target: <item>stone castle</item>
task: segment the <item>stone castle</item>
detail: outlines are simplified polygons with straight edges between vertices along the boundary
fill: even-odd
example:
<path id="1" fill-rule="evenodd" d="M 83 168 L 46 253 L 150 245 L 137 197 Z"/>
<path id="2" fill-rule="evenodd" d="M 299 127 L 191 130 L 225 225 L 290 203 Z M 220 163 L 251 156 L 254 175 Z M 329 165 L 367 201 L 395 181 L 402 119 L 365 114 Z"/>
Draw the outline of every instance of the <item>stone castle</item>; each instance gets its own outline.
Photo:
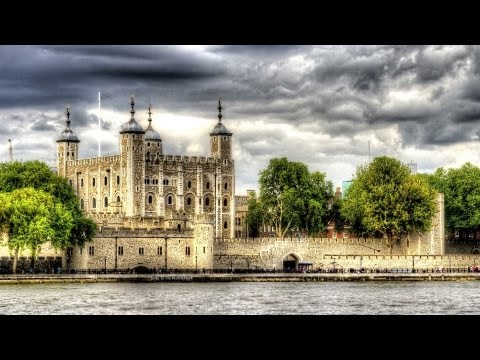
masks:
<path id="1" fill-rule="evenodd" d="M 376 260 L 387 256 L 442 256 L 444 252 L 443 195 L 438 195 L 439 210 L 432 231 L 427 234 L 417 234 L 408 238 L 405 244 L 395 246 L 392 254 L 384 239 L 353 239 L 347 238 L 313 239 L 302 236 L 286 239 L 271 237 L 255 239 L 247 238 L 245 218 L 247 209 L 247 196 L 235 196 L 235 172 L 232 150 L 233 135 L 222 122 L 222 105 L 218 102 L 218 122 L 210 133 L 210 157 L 167 155 L 163 153 L 161 136 L 152 126 L 151 108 L 149 107 L 148 125 L 145 130 L 135 118 L 135 103 L 132 95 L 131 102 L 130 119 L 121 126 L 119 133 L 119 155 L 82 159 L 78 158 L 80 141 L 70 127 L 70 112 L 67 107 L 66 128 L 57 141 L 57 172 L 67 179 L 78 195 L 82 210 L 100 226 L 95 240 L 82 248 L 69 249 L 63 266 L 73 269 L 178 269 L 189 270 L 242 268 L 249 269 L 261 268 L 270 269 L 295 268 L 303 265 L 315 268 L 329 266 L 329 257 L 335 259 L 364 256 L 367 262 L 373 252 Z"/>

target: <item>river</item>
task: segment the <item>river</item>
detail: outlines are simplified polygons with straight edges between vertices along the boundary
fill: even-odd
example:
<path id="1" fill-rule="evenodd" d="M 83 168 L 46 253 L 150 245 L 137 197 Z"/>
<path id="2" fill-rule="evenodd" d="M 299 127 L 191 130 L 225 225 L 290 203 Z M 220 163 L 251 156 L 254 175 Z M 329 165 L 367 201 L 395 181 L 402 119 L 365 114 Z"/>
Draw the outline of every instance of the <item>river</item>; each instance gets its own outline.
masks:
<path id="1" fill-rule="evenodd" d="M 321 282 L 303 283 L 245 282 L 217 283 L 114 283 L 0 285 L 0 314 L 159 314 L 343 314 L 480 314 L 480 281 L 456 282 L 443 281 L 439 282 L 420 281 L 416 282 Z"/>

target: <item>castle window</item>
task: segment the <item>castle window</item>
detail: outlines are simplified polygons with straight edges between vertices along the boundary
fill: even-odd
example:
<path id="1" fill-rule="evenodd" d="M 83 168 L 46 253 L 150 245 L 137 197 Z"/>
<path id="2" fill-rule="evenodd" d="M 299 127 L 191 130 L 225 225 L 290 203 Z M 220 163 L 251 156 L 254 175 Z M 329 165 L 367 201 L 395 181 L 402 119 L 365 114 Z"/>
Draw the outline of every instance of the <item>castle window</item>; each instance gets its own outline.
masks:
<path id="1" fill-rule="evenodd" d="M 136 187 L 136 192 L 138 192 L 139 191 L 139 187 L 137 185 Z"/>
<path id="2" fill-rule="evenodd" d="M 80 255 L 84 254 L 83 253 L 83 248 L 80 248 Z"/>
<path id="3" fill-rule="evenodd" d="M 169 185 L 169 180 L 168 179 L 164 179 L 163 181 L 163 185 Z"/>
<path id="4" fill-rule="evenodd" d="M 70 186 L 73 186 L 73 182 L 74 181 L 70 180 L 69 181 Z"/>
<path id="5" fill-rule="evenodd" d="M 241 238 L 242 236 L 242 231 L 240 230 L 236 230 L 235 233 L 235 237 L 237 238 Z"/>
<path id="6" fill-rule="evenodd" d="M 222 200 L 218 199 L 218 204 L 219 208 L 221 205 L 221 201 Z"/>
<path id="7" fill-rule="evenodd" d="M 84 208 L 84 201 L 82 198 L 80 201 L 80 206 L 83 211 Z"/>
<path id="8" fill-rule="evenodd" d="M 144 249 L 145 248 L 141 247 L 139 249 L 139 255 L 142 255 L 143 257 L 144 253 Z"/>
<path id="9" fill-rule="evenodd" d="M 167 199 L 167 201 L 168 205 L 172 205 L 172 196 L 169 195 Z"/>
<path id="10" fill-rule="evenodd" d="M 204 245 L 203 250 L 204 255 L 206 252 L 206 248 Z"/>
<path id="11" fill-rule="evenodd" d="M 224 189 L 227 190 L 228 188 L 228 183 L 224 183 Z"/>
<path id="12" fill-rule="evenodd" d="M 147 160 L 150 160 L 150 152 L 148 151 L 146 155 Z"/>
<path id="13" fill-rule="evenodd" d="M 105 208 L 108 207 L 108 197 L 105 197 L 104 200 L 104 206 Z"/>
<path id="14" fill-rule="evenodd" d="M 207 182 L 206 185 L 206 189 L 209 189 L 210 187 L 210 182 Z"/>
<path id="15" fill-rule="evenodd" d="M 157 251 L 157 255 L 159 256 L 163 254 L 163 250 L 162 246 L 158 246 Z"/>
<path id="16" fill-rule="evenodd" d="M 94 208 L 95 210 L 96 206 L 96 198 L 93 198 L 92 201 L 92 208 Z"/>
<path id="17" fill-rule="evenodd" d="M 68 248 L 67 251 L 67 255 L 69 256 L 73 256 L 73 248 Z"/>
<path id="18" fill-rule="evenodd" d="M 223 205 L 224 207 L 228 206 L 228 200 L 226 199 L 223 200 Z"/>
<path id="19" fill-rule="evenodd" d="M 154 196 L 150 195 L 148 197 L 148 204 L 152 204 L 153 202 L 153 197 Z"/>
<path id="20" fill-rule="evenodd" d="M 241 224 L 241 218 L 237 217 L 236 218 L 236 225 L 240 226 Z"/>
<path id="21" fill-rule="evenodd" d="M 80 186 L 83 187 L 84 185 L 83 177 L 82 179 L 81 177 L 80 184 L 81 182 Z"/>
<path id="22" fill-rule="evenodd" d="M 118 255 L 120 255 L 120 256 L 124 255 L 124 248 L 123 246 L 119 246 L 118 249 Z"/>
<path id="23" fill-rule="evenodd" d="M 224 224 L 224 229 L 227 229 L 228 227 L 227 221 L 225 221 Z"/>
<path id="24" fill-rule="evenodd" d="M 106 187 L 108 183 L 108 179 L 106 175 L 104 178 L 104 184 Z"/>
<path id="25" fill-rule="evenodd" d="M 121 176 L 117 175 L 117 185 L 120 185 L 120 177 Z"/>
<path id="26" fill-rule="evenodd" d="M 73 158 L 74 156 L 74 152 L 73 151 L 71 155 L 72 155 Z"/>
<path id="27" fill-rule="evenodd" d="M 89 246 L 89 248 L 88 252 L 90 256 L 94 256 L 94 246 Z"/>
<path id="28" fill-rule="evenodd" d="M 68 153 L 67 151 L 67 158 L 70 154 L 69 151 Z"/>
<path id="29" fill-rule="evenodd" d="M 185 249 L 185 253 L 188 257 L 190 255 L 191 251 L 190 246 L 187 246 Z"/>
<path id="30" fill-rule="evenodd" d="M 199 205 L 203 204 L 202 203 L 202 199 L 200 197 L 199 199 Z"/>
<path id="31" fill-rule="evenodd" d="M 191 197 L 187 198 L 187 205 L 190 206 L 191 206 L 191 198 L 189 198 Z"/>
<path id="32" fill-rule="evenodd" d="M 95 187 L 96 185 L 96 180 L 94 177 L 92 180 L 92 186 Z"/>
<path id="33" fill-rule="evenodd" d="M 205 206 L 209 206 L 210 204 L 210 199 L 207 197 L 205 200 Z"/>
<path id="34" fill-rule="evenodd" d="M 188 181 L 187 186 L 188 189 L 192 188 L 191 187 L 191 181 Z"/>
<path id="35" fill-rule="evenodd" d="M 147 145 L 147 147 L 150 147 L 150 142 L 148 142 Z M 149 153 L 148 152 L 148 154 L 149 154 Z"/>
<path id="36" fill-rule="evenodd" d="M 117 196 L 117 200 L 116 198 L 117 202 L 121 202 L 120 196 Z"/>
<path id="37" fill-rule="evenodd" d="M 228 165 L 228 161 L 226 158 L 224 161 L 224 165 Z"/>

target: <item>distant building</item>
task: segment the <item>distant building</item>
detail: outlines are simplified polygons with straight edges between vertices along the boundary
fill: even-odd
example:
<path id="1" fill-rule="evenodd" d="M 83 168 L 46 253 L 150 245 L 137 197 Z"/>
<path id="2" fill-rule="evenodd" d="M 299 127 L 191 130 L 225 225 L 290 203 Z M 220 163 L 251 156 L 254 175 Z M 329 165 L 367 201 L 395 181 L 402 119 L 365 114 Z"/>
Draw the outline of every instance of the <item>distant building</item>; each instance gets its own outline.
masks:
<path id="1" fill-rule="evenodd" d="M 412 174 L 416 174 L 417 172 L 417 163 L 413 162 L 413 160 L 411 160 L 411 162 L 407 164 L 406 164 L 409 168 Z"/>

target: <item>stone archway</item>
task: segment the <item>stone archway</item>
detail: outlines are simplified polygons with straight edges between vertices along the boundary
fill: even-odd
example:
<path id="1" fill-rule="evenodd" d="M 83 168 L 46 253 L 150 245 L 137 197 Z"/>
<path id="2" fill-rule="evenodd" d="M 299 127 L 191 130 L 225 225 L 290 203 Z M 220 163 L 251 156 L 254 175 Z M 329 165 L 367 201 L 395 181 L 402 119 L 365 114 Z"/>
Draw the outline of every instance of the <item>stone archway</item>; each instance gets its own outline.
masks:
<path id="1" fill-rule="evenodd" d="M 283 258 L 283 271 L 286 272 L 292 272 L 296 271 L 298 264 L 299 260 L 300 260 L 298 256 L 292 253 L 289 254 Z"/>

